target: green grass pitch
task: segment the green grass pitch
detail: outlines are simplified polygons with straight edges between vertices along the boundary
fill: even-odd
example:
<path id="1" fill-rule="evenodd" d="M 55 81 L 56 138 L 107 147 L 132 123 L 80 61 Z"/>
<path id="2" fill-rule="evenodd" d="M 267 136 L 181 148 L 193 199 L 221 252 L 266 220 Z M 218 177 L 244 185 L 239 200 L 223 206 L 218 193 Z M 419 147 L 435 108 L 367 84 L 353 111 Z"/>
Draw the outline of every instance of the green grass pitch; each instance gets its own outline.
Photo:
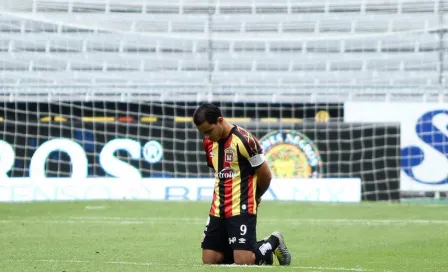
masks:
<path id="1" fill-rule="evenodd" d="M 121 271 L 260 271 L 327 271 L 448 271 L 448 206 L 438 205 L 375 203 L 347 204 L 272 202 L 262 202 L 258 220 L 258 239 L 263 238 L 275 230 L 282 231 L 293 256 L 291 267 L 205 266 L 201 264 L 201 252 L 199 244 L 209 208 L 209 202 L 196 202 L 96 201 L 92 202 L 69 202 L 0 204 L 0 271 Z"/>

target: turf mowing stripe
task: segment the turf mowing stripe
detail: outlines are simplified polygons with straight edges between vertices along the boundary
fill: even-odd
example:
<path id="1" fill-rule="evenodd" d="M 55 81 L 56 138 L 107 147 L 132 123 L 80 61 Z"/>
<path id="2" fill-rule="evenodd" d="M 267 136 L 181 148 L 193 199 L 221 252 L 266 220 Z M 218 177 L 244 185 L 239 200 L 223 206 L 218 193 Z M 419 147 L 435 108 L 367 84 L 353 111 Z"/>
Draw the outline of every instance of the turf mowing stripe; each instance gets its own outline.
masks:
<path id="1" fill-rule="evenodd" d="M 28 217 L 24 218 L 11 218 L 0 220 L 0 224 L 8 224 L 20 222 L 66 224 L 75 224 L 79 223 L 92 224 L 152 224 L 160 222 L 180 222 L 183 224 L 205 224 L 206 220 L 202 218 L 178 218 L 156 217 L 139 218 L 125 217 L 70 217 L 66 219 L 59 218 L 51 219 L 36 217 Z M 433 220 L 403 219 L 392 219 L 388 220 L 380 219 L 326 219 L 298 218 L 296 219 L 280 219 L 283 222 L 297 225 L 310 224 L 347 224 L 370 225 L 407 225 L 411 224 L 416 225 L 444 225 L 448 224 L 448 220 Z M 257 220 L 263 224 L 277 224 L 279 219 L 275 219 L 270 218 L 266 219 L 261 219 Z"/>
<path id="2" fill-rule="evenodd" d="M 185 266 L 185 264 L 162 264 L 139 262 L 111 261 L 103 261 L 101 262 L 97 261 L 75 260 L 66 260 L 44 259 L 38 260 L 7 260 L 13 262 L 39 262 L 72 263 L 93 263 L 114 264 L 134 266 L 162 266 L 167 267 L 174 266 L 176 267 L 181 266 Z M 374 271 L 371 270 L 360 268 L 331 267 L 324 267 L 302 266 L 288 266 L 284 268 L 301 269 L 305 269 L 333 271 L 350 271 L 363 272 Z M 262 266 L 240 265 L 231 265 L 192 265 L 198 267 L 211 266 L 216 267 L 239 268 L 252 268 L 257 269 L 264 268 L 266 269 L 277 268 L 280 266 Z"/>

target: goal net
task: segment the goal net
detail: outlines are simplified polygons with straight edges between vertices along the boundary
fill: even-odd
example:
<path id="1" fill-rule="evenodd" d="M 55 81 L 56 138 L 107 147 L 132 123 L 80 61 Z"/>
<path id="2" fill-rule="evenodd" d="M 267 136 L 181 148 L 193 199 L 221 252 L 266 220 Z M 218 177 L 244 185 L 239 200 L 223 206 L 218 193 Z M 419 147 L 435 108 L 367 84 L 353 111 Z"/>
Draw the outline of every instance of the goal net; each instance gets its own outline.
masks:
<path id="1" fill-rule="evenodd" d="M 399 130 L 398 124 L 344 123 L 344 101 L 440 101 L 444 99 L 445 65 L 443 51 L 443 1 L 279 1 L 188 1 L 128 1 L 36 0 L 31 1 L 6 1 L 0 12 L 0 131 L 1 139 L 0 176 L 4 178 L 25 177 L 124 177 L 129 178 L 152 177 L 210 177 L 214 174 L 205 165 L 200 136 L 191 121 L 193 110 L 203 102 L 215 102 L 233 123 L 246 127 L 260 139 L 267 150 L 275 137 L 288 137 L 288 133 L 298 135 L 302 141 L 298 149 L 279 149 L 271 152 L 269 161 L 275 177 L 298 178 L 332 178 L 361 177 L 363 199 L 372 200 L 396 199 L 399 195 L 400 159 Z"/>

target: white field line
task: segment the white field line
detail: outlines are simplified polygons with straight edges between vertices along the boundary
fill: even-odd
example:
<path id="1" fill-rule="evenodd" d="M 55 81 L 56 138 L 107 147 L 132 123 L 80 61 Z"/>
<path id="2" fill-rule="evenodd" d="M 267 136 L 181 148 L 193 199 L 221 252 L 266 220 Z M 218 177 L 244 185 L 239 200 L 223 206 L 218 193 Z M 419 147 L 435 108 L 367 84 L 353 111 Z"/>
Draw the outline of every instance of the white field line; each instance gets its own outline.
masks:
<path id="1" fill-rule="evenodd" d="M 206 217 L 202 218 L 198 217 L 185 218 L 165 217 L 89 217 L 70 217 L 66 218 L 30 217 L 21 218 L 17 217 L 10 217 L 6 219 L 0 219 L 0 224 L 11 224 L 20 222 L 39 223 L 64 224 L 140 224 L 175 223 L 190 224 L 196 225 L 198 224 L 205 225 L 206 221 Z M 448 225 L 448 220 L 431 220 L 409 219 L 332 219 L 306 218 L 284 219 L 259 218 L 257 223 L 264 224 L 278 224 L 280 219 L 282 223 L 286 223 L 294 225 L 307 225 L 314 224 L 351 225 Z"/>
<path id="2" fill-rule="evenodd" d="M 45 259 L 39 259 L 37 260 L 8 260 L 11 262 L 42 262 L 65 263 L 94 263 L 126 265 L 129 266 L 151 266 L 158 267 L 156 266 L 173 267 L 182 267 L 186 264 L 160 264 L 145 262 L 136 262 L 114 261 L 98 261 L 76 260 L 67 260 Z M 329 267 L 311 266 L 288 266 L 284 268 L 301 269 L 323 270 L 330 271 L 350 271 L 363 272 L 374 271 L 370 270 L 361 268 Z M 209 266 L 213 267 L 238 268 L 251 268 L 258 269 L 263 268 L 268 269 L 272 268 L 276 268 L 279 266 L 261 266 L 239 265 L 200 265 L 196 264 L 191 266 L 198 267 L 204 267 Z"/>
<path id="3" fill-rule="evenodd" d="M 107 208 L 107 206 L 101 205 L 97 206 L 99 205 L 93 206 L 94 205 L 89 205 L 84 208 L 87 210 L 102 210 Z"/>

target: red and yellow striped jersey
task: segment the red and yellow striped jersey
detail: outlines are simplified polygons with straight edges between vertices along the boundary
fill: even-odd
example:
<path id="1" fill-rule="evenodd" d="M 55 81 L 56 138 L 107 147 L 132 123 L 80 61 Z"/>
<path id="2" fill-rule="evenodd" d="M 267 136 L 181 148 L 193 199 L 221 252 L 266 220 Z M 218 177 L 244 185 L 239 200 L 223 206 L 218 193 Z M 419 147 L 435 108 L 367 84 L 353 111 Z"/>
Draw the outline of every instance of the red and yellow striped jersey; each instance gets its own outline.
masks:
<path id="1" fill-rule="evenodd" d="M 213 198 L 209 215 L 220 217 L 229 217 L 241 214 L 257 214 L 256 198 L 257 178 L 255 171 L 257 167 L 261 166 L 264 161 L 263 151 L 257 139 L 246 130 L 238 126 L 234 126 L 231 131 L 228 137 L 217 142 L 213 142 L 204 138 L 203 145 L 206 155 L 208 166 L 215 170 L 215 180 Z"/>

